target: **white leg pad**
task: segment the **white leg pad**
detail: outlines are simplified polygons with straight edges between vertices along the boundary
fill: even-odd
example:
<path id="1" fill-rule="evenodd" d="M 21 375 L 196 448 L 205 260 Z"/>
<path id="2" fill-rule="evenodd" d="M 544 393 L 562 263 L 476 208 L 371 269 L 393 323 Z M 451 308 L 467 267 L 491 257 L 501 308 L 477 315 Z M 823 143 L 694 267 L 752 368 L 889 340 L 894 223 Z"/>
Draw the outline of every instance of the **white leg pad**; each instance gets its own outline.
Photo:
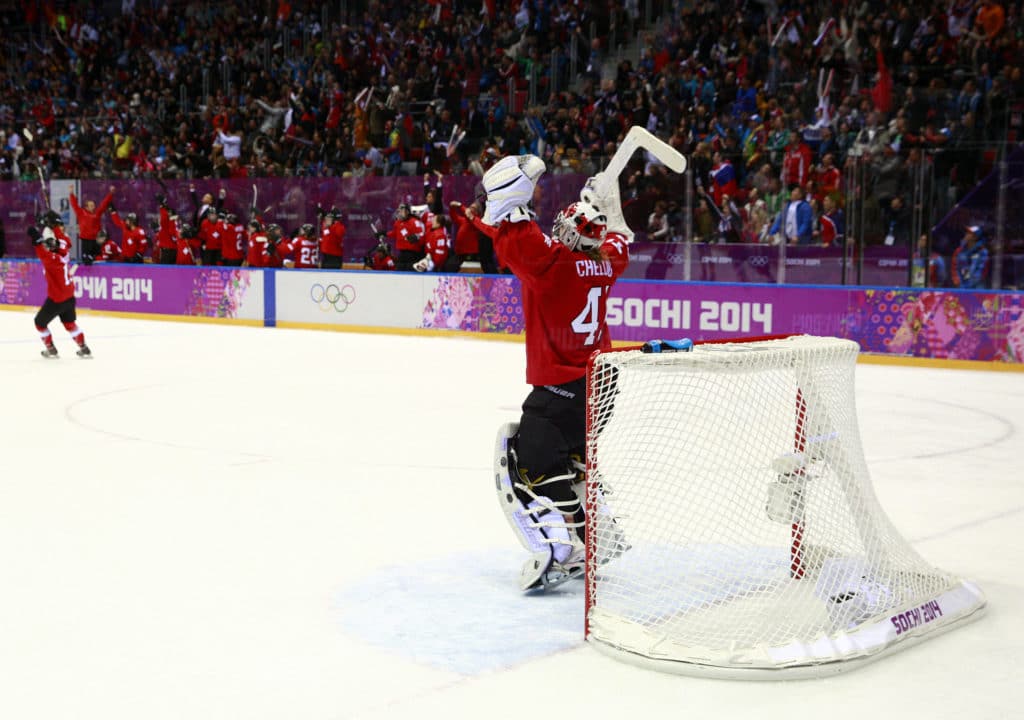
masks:
<path id="1" fill-rule="evenodd" d="M 582 573 L 584 548 L 573 530 L 568 527 L 562 514 L 550 499 L 539 495 L 527 505 L 522 504 L 514 489 L 515 478 L 509 451 L 509 444 L 519 428 L 517 423 L 506 423 L 499 428 L 496 439 L 494 461 L 495 484 L 499 502 L 513 532 L 530 555 L 520 572 L 520 587 L 524 590 L 552 587 Z"/>

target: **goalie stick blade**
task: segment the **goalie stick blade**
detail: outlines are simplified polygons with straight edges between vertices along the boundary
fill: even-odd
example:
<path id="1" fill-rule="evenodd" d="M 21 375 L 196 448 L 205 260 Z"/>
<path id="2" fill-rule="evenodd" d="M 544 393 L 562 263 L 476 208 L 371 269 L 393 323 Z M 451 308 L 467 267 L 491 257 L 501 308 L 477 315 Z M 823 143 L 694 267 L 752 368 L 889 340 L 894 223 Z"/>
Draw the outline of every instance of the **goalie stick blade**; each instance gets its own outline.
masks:
<path id="1" fill-rule="evenodd" d="M 689 165 L 685 156 L 640 126 L 633 126 L 629 131 L 610 161 L 604 172 L 611 176 L 619 176 L 628 164 L 635 151 L 639 149 L 644 149 L 671 170 L 677 173 L 684 173 Z"/>

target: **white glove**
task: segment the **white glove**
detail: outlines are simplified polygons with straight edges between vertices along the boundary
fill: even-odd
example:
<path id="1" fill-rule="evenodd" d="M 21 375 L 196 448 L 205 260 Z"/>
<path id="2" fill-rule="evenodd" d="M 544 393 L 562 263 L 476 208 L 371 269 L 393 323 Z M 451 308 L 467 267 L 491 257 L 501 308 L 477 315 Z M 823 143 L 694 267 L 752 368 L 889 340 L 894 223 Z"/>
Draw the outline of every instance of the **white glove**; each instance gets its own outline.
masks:
<path id="1" fill-rule="evenodd" d="M 433 271 L 435 266 L 430 256 L 428 255 L 415 263 L 412 268 L 418 272 L 429 272 Z"/>
<path id="2" fill-rule="evenodd" d="M 625 236 L 628 244 L 634 240 L 634 233 L 627 225 L 622 213 L 618 182 L 618 176 L 608 176 L 603 171 L 588 179 L 580 193 L 580 199 L 597 207 L 607 218 L 607 228 L 609 232 L 614 232 Z"/>

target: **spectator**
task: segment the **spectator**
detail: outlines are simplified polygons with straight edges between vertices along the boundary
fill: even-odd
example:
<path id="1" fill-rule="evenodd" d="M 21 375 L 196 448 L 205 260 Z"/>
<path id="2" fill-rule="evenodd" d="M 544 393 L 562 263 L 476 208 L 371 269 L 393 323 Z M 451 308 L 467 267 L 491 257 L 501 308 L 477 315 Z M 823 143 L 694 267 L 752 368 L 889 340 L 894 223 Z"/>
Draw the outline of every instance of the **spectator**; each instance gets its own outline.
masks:
<path id="1" fill-rule="evenodd" d="M 717 206 L 722 207 L 724 196 L 735 196 L 738 188 L 737 176 L 734 166 L 729 160 L 724 158 L 720 152 L 715 152 L 712 157 L 713 164 L 709 174 L 709 184 L 712 200 Z"/>
<path id="2" fill-rule="evenodd" d="M 885 231 L 884 244 L 890 246 L 910 248 L 910 217 L 901 195 L 896 195 L 890 199 L 888 206 L 883 209 L 883 214 Z"/>
<path id="3" fill-rule="evenodd" d="M 768 211 L 766 202 L 762 198 L 757 188 L 752 188 L 749 192 L 745 209 L 745 219 L 743 234 L 743 242 L 758 243 L 765 241 L 771 222 L 772 216 Z"/>
<path id="4" fill-rule="evenodd" d="M 813 240 L 813 212 L 811 206 L 803 199 L 803 190 L 799 187 L 794 187 L 790 193 L 790 198 L 775 219 L 768 234 L 781 236 L 781 241 L 790 244 L 810 245 Z"/>
<path id="5" fill-rule="evenodd" d="M 947 275 L 946 261 L 940 254 L 930 247 L 929 235 L 921 235 L 918 240 L 917 251 L 914 256 L 913 265 L 912 282 L 914 286 L 938 288 L 945 286 L 948 280 Z"/>
<path id="6" fill-rule="evenodd" d="M 952 256 L 952 278 L 954 286 L 964 289 L 972 289 L 985 288 L 989 287 L 989 251 L 980 226 L 972 225 L 966 228 L 965 234 L 961 243 Z"/>
<path id="7" fill-rule="evenodd" d="M 786 187 L 791 189 L 795 186 L 803 187 L 810 177 L 812 170 L 812 152 L 810 148 L 796 132 L 790 132 L 782 163 L 782 178 Z"/>
<path id="8" fill-rule="evenodd" d="M 671 228 L 669 224 L 667 210 L 667 205 L 665 201 L 660 200 L 655 203 L 653 212 L 649 216 L 646 227 L 647 239 L 651 241 L 667 241 L 671 240 Z"/>
<path id="9" fill-rule="evenodd" d="M 744 219 L 736 204 L 729 195 L 722 195 L 722 207 L 719 210 L 719 221 L 718 230 L 720 242 L 729 243 L 738 243 L 743 241 L 742 233 L 744 225 Z"/>
<path id="10" fill-rule="evenodd" d="M 843 210 L 837 204 L 835 198 L 831 195 L 826 195 L 823 201 L 823 211 L 819 220 L 819 242 L 826 247 L 844 244 L 845 220 Z"/>

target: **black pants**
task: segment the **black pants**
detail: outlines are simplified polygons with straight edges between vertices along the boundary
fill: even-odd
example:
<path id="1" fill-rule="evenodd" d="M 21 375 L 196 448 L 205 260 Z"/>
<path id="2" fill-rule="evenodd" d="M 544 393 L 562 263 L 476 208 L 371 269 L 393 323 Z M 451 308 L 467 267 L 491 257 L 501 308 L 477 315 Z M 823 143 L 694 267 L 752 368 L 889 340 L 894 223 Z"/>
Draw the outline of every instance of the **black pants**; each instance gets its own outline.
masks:
<path id="1" fill-rule="evenodd" d="M 123 262 L 128 263 L 132 263 L 136 264 L 145 262 L 141 254 L 137 254 L 133 256 L 128 258 L 124 258 Z"/>
<path id="2" fill-rule="evenodd" d="M 77 318 L 76 313 L 76 305 L 74 297 L 59 303 L 47 298 L 34 318 L 35 326 L 41 328 L 45 328 L 54 318 L 59 317 L 62 323 L 66 324 L 75 322 Z"/>
<path id="3" fill-rule="evenodd" d="M 160 248 L 158 262 L 160 264 L 176 264 L 177 252 L 175 248 Z"/>
<path id="4" fill-rule="evenodd" d="M 343 266 L 343 257 L 338 255 L 334 255 L 323 253 L 321 260 L 321 269 L 341 269 Z"/>
<path id="5" fill-rule="evenodd" d="M 204 249 L 202 251 L 202 259 L 203 265 L 210 266 L 219 264 L 221 256 L 221 250 L 217 249 Z"/>
<path id="6" fill-rule="evenodd" d="M 481 266 L 481 271 L 486 274 L 498 274 L 498 268 L 496 264 L 492 239 L 486 235 L 480 234 L 479 241 L 479 259 Z"/>
<path id="7" fill-rule="evenodd" d="M 242 262 L 242 258 L 238 258 L 234 259 L 221 259 L 222 265 L 227 266 L 236 267 L 241 266 Z"/>
<path id="8" fill-rule="evenodd" d="M 93 260 L 99 253 L 99 243 L 94 239 L 80 238 L 82 261 L 87 264 L 91 264 Z"/>
<path id="9" fill-rule="evenodd" d="M 414 271 L 413 265 L 424 257 L 424 253 L 412 250 L 399 250 L 398 257 L 396 263 L 396 269 L 402 271 Z"/>
<path id="10" fill-rule="evenodd" d="M 516 445 L 519 469 L 532 481 L 566 475 L 573 471 L 570 460 L 574 454 L 583 462 L 585 450 L 586 422 L 586 392 L 585 377 L 565 384 L 550 386 L 535 386 L 524 401 Z M 583 509 L 575 504 L 577 496 L 572 486 L 572 478 L 546 484 L 537 489 L 537 493 L 562 504 L 563 512 L 574 515 L 579 522 L 583 519 Z M 517 491 L 521 501 L 528 503 L 531 499 Z"/>

